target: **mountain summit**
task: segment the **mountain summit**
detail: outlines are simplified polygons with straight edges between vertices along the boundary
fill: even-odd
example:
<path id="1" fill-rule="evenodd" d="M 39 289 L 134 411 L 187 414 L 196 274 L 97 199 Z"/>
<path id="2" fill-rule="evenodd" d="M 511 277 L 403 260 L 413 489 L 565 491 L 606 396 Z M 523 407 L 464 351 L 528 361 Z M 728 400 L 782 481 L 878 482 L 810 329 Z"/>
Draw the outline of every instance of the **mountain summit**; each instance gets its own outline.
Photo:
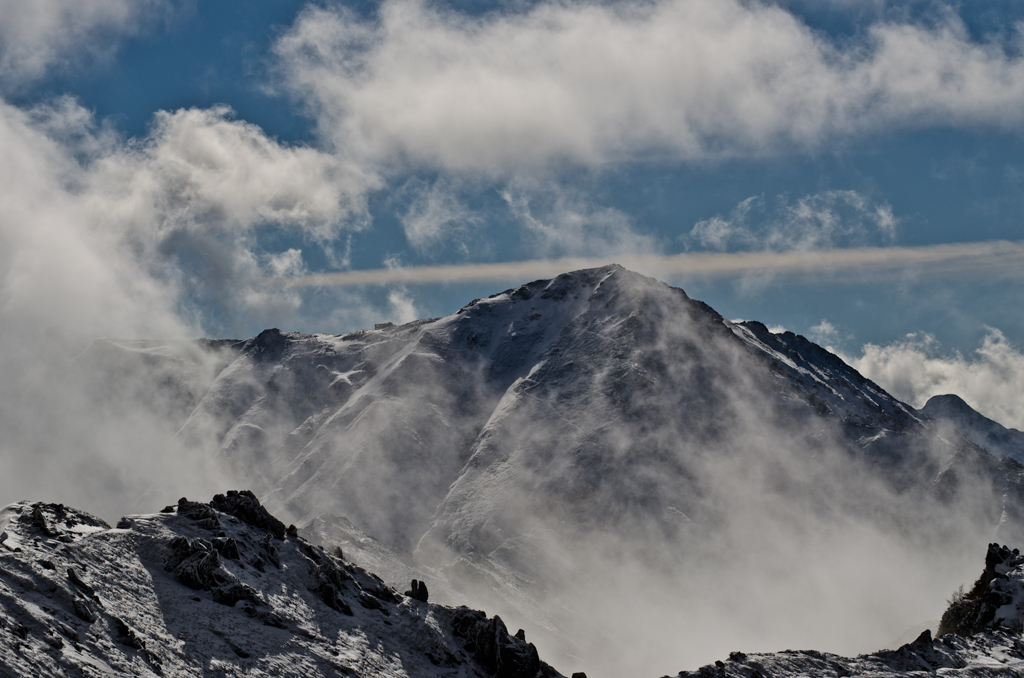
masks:
<path id="1" fill-rule="evenodd" d="M 865 621 L 913 590 L 919 609 L 903 604 L 895 614 L 934 615 L 932 586 L 948 591 L 970 554 L 997 537 L 1013 543 L 1024 524 L 1024 469 L 1013 460 L 998 460 L 962 436 L 948 434 L 829 352 L 796 334 L 771 332 L 760 322 L 731 322 L 681 290 L 616 266 L 605 266 L 534 281 L 470 303 L 452 315 L 339 336 L 268 330 L 247 341 L 215 343 L 217 376 L 200 389 L 193 369 L 177 383 L 168 364 L 158 364 L 162 384 L 180 383 L 177 411 L 189 411 L 178 429 L 177 442 L 221 460 L 236 481 L 256 488 L 272 510 L 322 536 L 340 535 L 395 576 L 394 585 L 421 578 L 438 596 L 469 599 L 521 624 L 551 657 L 603 656 L 604 676 L 639 666 L 622 647 L 672 643 L 662 617 L 684 625 L 704 653 L 714 651 L 728 622 L 725 609 L 743 609 L 758 643 L 786 643 L 794 632 L 848 652 L 854 634 L 809 614 L 778 623 L 772 609 L 781 603 L 819 609 L 821 600 L 862 609 Z M 843 581 L 826 575 L 838 561 L 857 562 L 866 552 L 882 563 L 953 562 L 926 584 L 905 586 L 899 577 L 885 582 L 882 570 Z M 901 631 L 864 623 L 887 636 L 862 642 L 881 642 Z M 691 610 L 692 622 L 677 620 L 683 608 Z M 738 554 L 757 553 L 757 568 Z M 624 613 L 644 603 L 648 612 Z"/>

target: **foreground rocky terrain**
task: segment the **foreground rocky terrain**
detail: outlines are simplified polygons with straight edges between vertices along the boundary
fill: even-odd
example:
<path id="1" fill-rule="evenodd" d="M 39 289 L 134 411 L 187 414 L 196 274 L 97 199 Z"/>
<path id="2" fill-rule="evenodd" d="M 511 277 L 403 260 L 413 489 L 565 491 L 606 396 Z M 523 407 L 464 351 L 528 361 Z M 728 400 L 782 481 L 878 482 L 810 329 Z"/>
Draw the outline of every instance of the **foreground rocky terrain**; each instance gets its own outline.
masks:
<path id="1" fill-rule="evenodd" d="M 24 502 L 6 507 L 0 514 L 0 676 L 60 676 L 500 676 L 504 678 L 555 678 L 561 675 L 539 660 L 535 647 L 519 635 L 510 635 L 500 618 L 463 607 L 450 608 L 428 603 L 429 591 L 417 581 L 405 595 L 385 585 L 379 578 L 345 560 L 342 553 L 315 547 L 268 513 L 250 492 L 230 492 L 205 503 L 182 500 L 156 514 L 125 517 L 113 528 L 94 516 L 62 505 Z"/>
<path id="2" fill-rule="evenodd" d="M 451 608 L 429 603 L 426 585 L 417 581 L 402 595 L 369 572 L 307 541 L 268 513 L 250 492 L 230 492 L 205 503 L 182 500 L 156 514 L 124 517 L 114 529 L 96 517 L 62 505 L 24 502 L 6 507 L 0 515 L 0 676 L 23 678 L 31 676 L 472 676 L 504 678 L 561 678 L 558 672 L 543 662 L 521 631 L 511 636 L 501 619 L 465 607 Z M 812 650 L 757 653 L 731 652 L 728 657 L 678 677 L 793 678 L 800 676 L 1024 676 L 1024 556 L 1004 546 L 990 543 L 982 575 L 969 591 L 955 594 L 934 640 L 929 630 L 907 645 L 850 658 Z"/>

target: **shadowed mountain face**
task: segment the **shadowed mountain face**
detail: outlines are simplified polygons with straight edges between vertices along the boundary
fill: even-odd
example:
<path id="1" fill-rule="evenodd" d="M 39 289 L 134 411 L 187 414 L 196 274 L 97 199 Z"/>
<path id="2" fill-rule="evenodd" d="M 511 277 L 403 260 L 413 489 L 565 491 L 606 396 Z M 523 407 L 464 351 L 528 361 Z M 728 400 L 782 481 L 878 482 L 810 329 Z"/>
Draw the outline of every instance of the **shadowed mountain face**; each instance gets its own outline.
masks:
<path id="1" fill-rule="evenodd" d="M 932 396 L 919 413 L 938 422 L 949 425 L 974 444 L 984 448 L 991 454 L 999 458 L 1009 457 L 1020 463 L 1024 463 L 1024 432 L 1007 428 L 977 412 L 958 396 L 954 394 Z"/>
<path id="2" fill-rule="evenodd" d="M 681 625 L 694 640 L 674 657 L 706 657 L 729 632 L 761 643 L 824 642 L 850 652 L 850 639 L 870 626 L 883 642 L 914 622 L 936 616 L 927 607 L 954 587 L 964 556 L 999 536 L 1012 543 L 1021 526 L 1021 467 L 996 460 L 963 437 L 942 435 L 933 424 L 823 349 L 793 333 L 773 334 L 758 322 L 732 323 L 682 291 L 612 265 L 537 281 L 470 303 L 452 316 L 341 336 L 295 334 L 274 330 L 218 350 L 233 352 L 234 359 L 220 371 L 179 429 L 177 440 L 223 461 L 237 481 L 256 487 L 272 509 L 327 535 L 335 532 L 328 514 L 351 520 L 342 532 L 375 559 L 400 554 L 390 571 L 429 579 L 432 591 L 456 592 L 520 620 L 544 651 L 545 637 L 562 657 L 602 656 L 602 676 L 659 663 L 638 664 L 645 643 L 674 648 L 668 629 Z M 845 607 L 860 610 L 845 627 L 805 610 Z M 900 577 L 952 550 L 953 554 L 909 587 Z M 846 567 L 857 573 L 841 585 L 823 573 Z M 777 605 L 807 612 L 779 622 Z M 878 622 L 896 605 L 909 620 Z M 868 552 L 882 565 L 854 566 Z M 743 610 L 744 622 L 735 624 L 730 610 Z"/>

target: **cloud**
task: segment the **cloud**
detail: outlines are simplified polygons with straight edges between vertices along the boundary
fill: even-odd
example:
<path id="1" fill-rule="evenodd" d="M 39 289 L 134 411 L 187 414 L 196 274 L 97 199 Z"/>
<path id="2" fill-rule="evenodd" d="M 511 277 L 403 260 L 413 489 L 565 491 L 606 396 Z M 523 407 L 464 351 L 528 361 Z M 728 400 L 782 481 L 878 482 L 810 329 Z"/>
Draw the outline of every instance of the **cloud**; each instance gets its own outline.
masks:
<path id="1" fill-rule="evenodd" d="M 808 276 L 847 280 L 866 280 L 901 279 L 907 276 L 962 279 L 966 276 L 994 279 L 1019 278 L 1024 270 L 1024 242 L 991 241 L 986 242 L 910 247 L 870 247 L 807 251 L 701 252 L 670 255 L 633 254 L 611 257 L 569 257 L 509 262 L 396 267 L 315 274 L 277 281 L 285 286 L 341 286 L 403 283 L 408 284 L 467 281 L 510 281 L 553 276 L 566 271 L 619 263 L 630 269 L 656 277 L 711 277 L 734 276 L 763 271 L 788 276 Z"/>
<path id="2" fill-rule="evenodd" d="M 907 340 L 885 346 L 865 345 L 862 358 L 856 361 L 856 367 L 880 382 L 892 384 L 892 390 L 911 403 L 921 407 L 933 394 L 957 393 L 981 412 L 1009 426 L 1024 428 L 1024 403 L 1021 399 L 1019 385 L 1024 372 L 1024 356 L 998 329 L 988 328 L 980 347 L 967 357 L 958 352 L 943 352 L 936 340 L 928 335 L 908 335 Z"/>
<path id="3" fill-rule="evenodd" d="M 770 206 L 761 196 L 752 196 L 740 202 L 727 217 L 719 215 L 698 222 L 684 240 L 712 249 L 761 249 L 778 251 L 822 249 L 881 242 L 890 243 L 895 239 L 897 222 L 890 205 L 873 200 L 853 190 L 831 190 L 801 197 L 794 203 L 782 194 Z"/>
<path id="4" fill-rule="evenodd" d="M 1012 130 L 1024 120 L 1024 59 L 994 43 L 976 42 L 954 15 L 929 24 L 877 20 L 856 40 L 833 42 L 778 5 L 734 0 L 657 0 L 647 3 L 541 3 L 519 12 L 494 12 L 472 17 L 415 0 L 387 0 L 374 19 L 365 20 L 338 6 L 309 6 L 275 46 L 286 83 L 309 107 L 325 140 L 346 153 L 392 169 L 408 164 L 459 173 L 505 174 L 570 165 L 597 166 L 636 159 L 699 159 L 815 150 L 825 143 L 900 128 L 979 125 Z"/>
<path id="5" fill-rule="evenodd" d="M 828 349 L 830 344 L 834 344 L 841 338 L 838 330 L 833 324 L 828 321 L 823 319 L 820 323 L 810 328 L 809 335 L 812 340 Z"/>
<path id="6" fill-rule="evenodd" d="M 269 282 L 276 276 L 295 276 L 305 271 L 299 247 L 267 252 L 260 244 L 260 234 L 272 227 L 300 241 L 329 248 L 336 238 L 365 226 L 364 192 L 375 180 L 332 156 L 306 147 L 281 144 L 252 125 L 235 120 L 227 108 L 159 112 L 147 137 L 125 140 L 96 121 L 74 101 L 67 99 L 28 112 L 0 101 L 0 145 L 6 156 L 0 167 L 0 336 L 0 431 L 0 495 L 6 499 L 58 497 L 104 514 L 137 504 L 157 478 L 171 496 L 224 484 L 208 460 L 174 441 L 180 420 L 168 415 L 158 385 L 132 375 L 132 359 L 104 361 L 106 343 L 93 337 L 156 338 L 222 335 L 257 320 L 277 323 L 299 312 L 301 293 Z M 217 353 L 172 344 L 129 349 L 139 361 L 182 365 L 190 380 L 180 392 L 200 393 L 222 359 Z"/>
<path id="7" fill-rule="evenodd" d="M 630 216 L 618 209 L 596 205 L 584 191 L 557 184 L 540 185 L 536 182 L 520 179 L 511 182 L 502 190 L 501 195 L 513 217 L 524 228 L 528 249 L 539 256 L 551 257 L 564 256 L 605 256 L 612 253 L 627 254 L 654 251 L 656 243 L 653 237 L 638 232 Z"/>
<path id="8" fill-rule="evenodd" d="M 919 408 L 932 396 L 951 393 L 959 395 L 976 410 L 1006 426 L 1024 430 L 1024 399 L 1020 386 L 1024 381 L 1024 354 L 997 329 L 989 327 L 980 346 L 970 355 L 965 356 L 959 352 L 943 351 L 941 346 L 932 336 L 911 334 L 905 340 L 882 346 L 871 344 L 864 345 L 860 358 L 846 359 L 856 369 L 898 398 Z"/>
<path id="9" fill-rule="evenodd" d="M 86 2 L 59 0 L 0 0 L 0 77 L 0 83 L 15 86 L 43 75 L 47 70 L 79 64 L 83 59 L 107 57 L 116 49 L 120 36 L 136 34 L 157 19 L 168 16 L 174 7 L 170 0 L 90 0 Z"/>
<path id="10" fill-rule="evenodd" d="M 482 217 L 471 210 L 460 200 L 457 188 L 447 181 L 440 180 L 428 185 L 421 181 L 411 180 L 406 184 L 405 191 L 411 192 L 412 198 L 404 212 L 399 218 L 409 244 L 416 250 L 422 253 L 445 240 L 480 225 L 483 221 Z"/>

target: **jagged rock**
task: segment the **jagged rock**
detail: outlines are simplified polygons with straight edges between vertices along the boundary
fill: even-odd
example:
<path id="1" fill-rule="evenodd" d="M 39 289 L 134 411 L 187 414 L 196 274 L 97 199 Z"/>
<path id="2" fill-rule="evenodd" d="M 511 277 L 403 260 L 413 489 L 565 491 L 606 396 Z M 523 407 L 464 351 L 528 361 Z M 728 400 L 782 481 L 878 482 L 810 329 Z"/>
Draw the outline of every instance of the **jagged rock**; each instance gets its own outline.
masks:
<path id="1" fill-rule="evenodd" d="M 183 497 L 178 501 L 177 512 L 178 515 L 196 521 L 216 521 L 219 526 L 219 520 L 217 512 L 214 508 L 207 504 L 199 502 L 192 502 Z"/>
<path id="2" fill-rule="evenodd" d="M 241 558 L 237 542 L 233 538 L 217 537 L 212 542 L 213 548 L 224 558 L 230 560 L 239 560 Z"/>
<path id="3" fill-rule="evenodd" d="M 405 592 L 405 595 L 421 602 L 428 602 L 429 594 L 425 583 L 415 579 L 413 579 L 411 583 L 411 589 Z"/>
<path id="4" fill-rule="evenodd" d="M 86 622 L 92 624 L 98 619 L 95 614 L 87 603 L 76 597 L 72 602 L 73 611 L 77 617 Z"/>
<path id="5" fill-rule="evenodd" d="M 298 537 L 298 532 L 297 528 L 294 524 L 290 524 L 286 529 L 286 533 L 289 538 L 293 538 Z"/>
<path id="6" fill-rule="evenodd" d="M 111 617 L 116 632 L 121 642 L 126 645 L 139 650 L 145 649 L 146 644 L 124 621 L 117 617 Z"/>
<path id="7" fill-rule="evenodd" d="M 195 590 L 210 590 L 219 583 L 214 577 L 214 572 L 220 565 L 220 558 L 216 551 L 211 550 L 194 553 L 181 562 L 174 570 L 174 576 L 181 583 Z"/>
<path id="8" fill-rule="evenodd" d="M 1002 626 L 1019 632 L 1024 626 L 1024 618 L 1020 609 L 1024 600 L 1024 585 L 1021 576 L 1007 577 L 1013 571 L 1020 576 L 1024 570 L 1024 559 L 1017 550 L 993 542 L 987 549 L 984 571 L 968 592 L 954 595 L 940 622 L 938 636 L 953 633 L 965 637 L 973 635 L 982 630 Z M 1009 606 L 1016 601 L 1017 606 Z"/>
<path id="9" fill-rule="evenodd" d="M 499 616 L 488 619 L 483 612 L 461 607 L 455 611 L 452 621 L 453 630 L 456 636 L 466 639 L 465 647 L 484 668 L 491 672 L 498 678 L 535 678 L 542 666 L 535 646 L 518 637 L 510 636 L 505 625 Z"/>
<path id="10" fill-rule="evenodd" d="M 121 517 L 116 525 L 117 529 L 131 529 L 133 526 L 133 522 L 129 518 L 125 517 Z"/>
<path id="11" fill-rule="evenodd" d="M 244 600 L 258 606 L 263 605 L 263 601 L 255 590 L 248 586 L 238 582 L 222 586 L 213 587 L 211 590 L 213 601 L 230 607 L 235 605 L 239 601 Z"/>
<path id="12" fill-rule="evenodd" d="M 576 672 L 572 674 L 571 678 L 587 678 L 586 673 L 582 672 Z"/>
<path id="13" fill-rule="evenodd" d="M 525 633 L 524 629 L 519 629 L 516 633 L 514 637 L 524 641 L 526 640 Z"/>
<path id="14" fill-rule="evenodd" d="M 283 540 L 286 535 L 286 529 L 283 523 L 268 512 L 260 503 L 253 493 L 248 490 L 237 491 L 231 490 L 226 495 L 216 494 L 211 503 L 213 507 L 222 512 L 231 515 L 248 524 L 268 531 L 279 540 Z"/>
<path id="15" fill-rule="evenodd" d="M 50 560 L 43 559 L 38 562 L 42 568 L 48 570 L 56 570 L 56 565 Z"/>
<path id="16" fill-rule="evenodd" d="M 45 536 L 53 538 L 57 537 L 58 533 L 54 532 L 50 527 L 41 509 L 40 505 L 35 505 L 30 515 L 30 520 L 31 524 L 38 528 Z"/>
<path id="17" fill-rule="evenodd" d="M 286 623 L 282 620 L 280 616 L 272 612 L 265 610 L 261 610 L 251 605 L 246 605 L 243 609 L 248 616 L 259 620 L 265 625 L 283 629 L 287 628 Z"/>
<path id="18" fill-rule="evenodd" d="M 68 580 L 73 584 L 81 589 L 91 596 L 95 596 L 95 592 L 92 587 L 82 580 L 74 569 L 75 568 L 68 568 L 67 573 Z"/>
<path id="19" fill-rule="evenodd" d="M 271 536 L 269 533 L 261 543 L 261 549 L 264 557 L 278 569 L 281 569 L 281 562 L 277 548 L 271 541 Z"/>

